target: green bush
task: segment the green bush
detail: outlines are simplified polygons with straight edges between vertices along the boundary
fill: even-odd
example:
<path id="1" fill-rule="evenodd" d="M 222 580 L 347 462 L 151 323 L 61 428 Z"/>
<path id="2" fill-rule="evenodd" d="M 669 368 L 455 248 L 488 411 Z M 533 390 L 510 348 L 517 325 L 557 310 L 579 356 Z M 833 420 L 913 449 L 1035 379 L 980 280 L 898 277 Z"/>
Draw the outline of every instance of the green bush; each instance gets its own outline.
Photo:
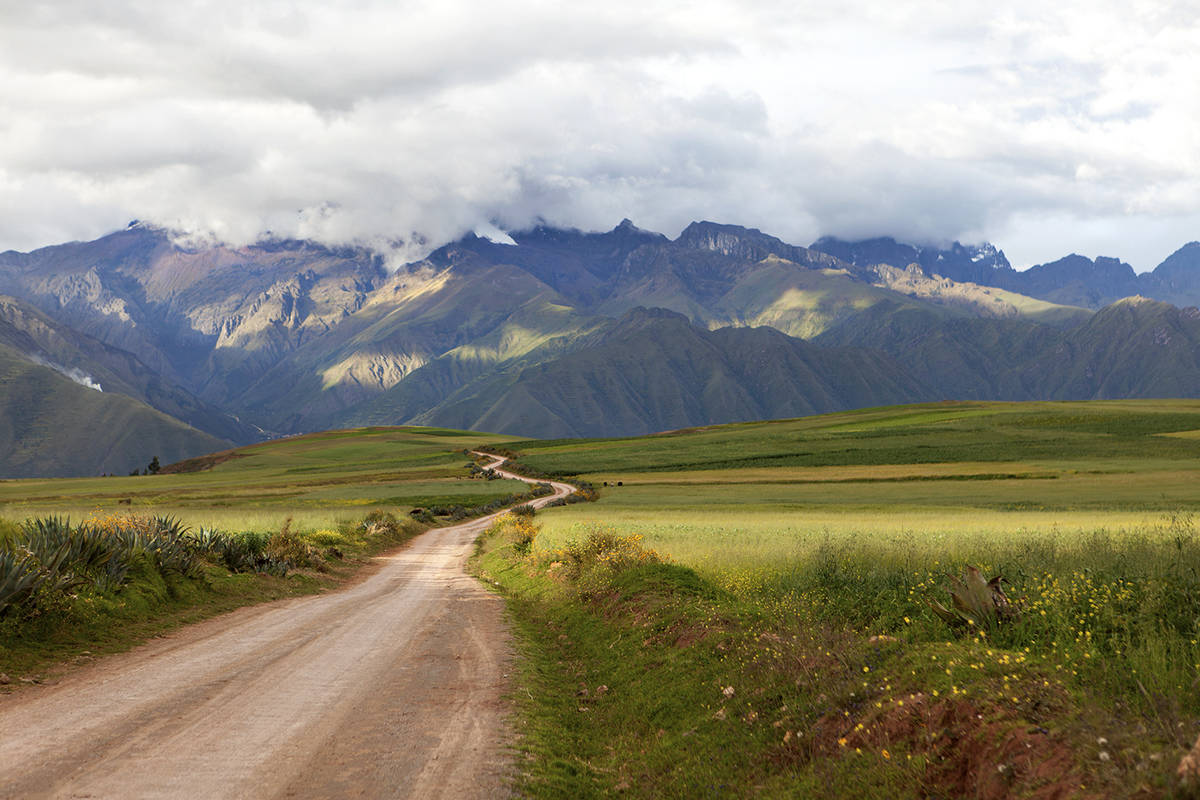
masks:
<path id="1" fill-rule="evenodd" d="M 295 567 L 309 567 L 317 565 L 318 559 L 316 551 L 298 534 L 291 530 L 291 518 L 289 517 L 278 532 L 271 536 L 265 550 L 265 556 L 274 561 L 287 563 Z"/>
<path id="2" fill-rule="evenodd" d="M 279 575 L 286 575 L 291 566 L 288 562 L 274 559 L 265 553 L 271 536 L 260 532 L 245 532 L 233 534 L 214 533 L 210 551 L 218 557 L 227 569 L 234 573 L 251 572 Z"/>
<path id="3" fill-rule="evenodd" d="M 314 545 L 320 547 L 331 547 L 344 545 L 346 542 L 346 537 L 336 531 L 328 530 L 319 530 L 308 534 L 307 539 Z"/>
<path id="4" fill-rule="evenodd" d="M 379 510 L 375 510 L 366 515 L 361 526 L 366 534 L 372 536 L 384 534 L 385 535 L 394 536 L 400 532 L 401 528 L 399 521 L 392 513 Z"/>

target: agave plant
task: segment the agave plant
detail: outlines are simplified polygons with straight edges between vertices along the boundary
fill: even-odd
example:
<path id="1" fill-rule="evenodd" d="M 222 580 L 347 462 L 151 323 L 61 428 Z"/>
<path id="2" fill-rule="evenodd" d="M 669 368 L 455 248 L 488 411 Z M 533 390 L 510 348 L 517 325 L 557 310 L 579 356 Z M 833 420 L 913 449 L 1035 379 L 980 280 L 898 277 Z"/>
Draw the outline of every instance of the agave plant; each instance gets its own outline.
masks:
<path id="1" fill-rule="evenodd" d="M 11 605 L 18 603 L 34 591 L 40 585 L 43 575 L 33 554 L 0 550 L 0 616 Z"/>
<path id="2" fill-rule="evenodd" d="M 73 528 L 68 521 L 58 517 L 29 520 L 24 525 L 25 540 L 22 546 L 37 560 L 42 577 L 39 582 L 48 582 L 52 587 L 66 591 L 89 582 L 90 575 L 103 571 L 114 555 L 114 547 L 100 531 L 85 525 Z"/>
<path id="3" fill-rule="evenodd" d="M 206 528 L 202 526 L 197 530 L 188 532 L 184 535 L 190 547 L 200 553 L 211 553 L 218 552 L 222 541 L 226 535 L 214 528 Z"/>
<path id="4" fill-rule="evenodd" d="M 950 585 L 949 589 L 953 608 L 948 608 L 932 598 L 928 602 L 932 610 L 952 627 L 970 626 L 991 629 L 1004 622 L 1017 619 L 1020 613 L 1004 592 L 1001 584 L 1007 581 L 999 574 L 989 580 L 985 580 L 978 568 L 968 565 L 964 577 L 949 576 Z"/>
<path id="5" fill-rule="evenodd" d="M 193 576 L 198 568 L 200 550 L 189 528 L 173 517 L 160 516 L 146 520 L 141 525 L 114 533 L 131 562 L 139 556 L 144 556 L 154 568 L 163 573 L 174 571 L 185 576 Z"/>

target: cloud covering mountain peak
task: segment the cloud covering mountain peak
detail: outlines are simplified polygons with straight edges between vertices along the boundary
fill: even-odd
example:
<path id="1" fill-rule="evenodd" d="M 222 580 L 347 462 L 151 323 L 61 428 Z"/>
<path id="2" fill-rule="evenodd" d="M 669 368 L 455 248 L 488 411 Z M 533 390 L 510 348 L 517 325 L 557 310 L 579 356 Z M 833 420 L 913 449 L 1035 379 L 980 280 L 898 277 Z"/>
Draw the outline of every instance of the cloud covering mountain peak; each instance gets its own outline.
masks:
<path id="1" fill-rule="evenodd" d="M 760 224 L 791 241 L 892 235 L 908 241 L 995 240 L 1019 266 L 1048 259 L 1071 247 L 1119 254 L 1143 270 L 1159 261 L 1174 243 L 1197 237 L 1200 151 L 1190 127 L 1200 110 L 1193 79 L 1200 66 L 1194 43 L 1200 19 L 1190 4 L 1000 2 L 984 13 L 937 3 L 852 3 L 826 8 L 771 2 L 548 4 L 526 0 L 421 4 L 358 0 L 349 4 L 194 2 L 160 3 L 55 1 L 0 9 L 0 250 L 95 236 L 134 218 L 240 245 L 265 235 L 366 244 L 408 260 L 474 229 L 518 230 L 541 222 L 600 231 L 625 216 L 672 234 L 695 218 Z"/>

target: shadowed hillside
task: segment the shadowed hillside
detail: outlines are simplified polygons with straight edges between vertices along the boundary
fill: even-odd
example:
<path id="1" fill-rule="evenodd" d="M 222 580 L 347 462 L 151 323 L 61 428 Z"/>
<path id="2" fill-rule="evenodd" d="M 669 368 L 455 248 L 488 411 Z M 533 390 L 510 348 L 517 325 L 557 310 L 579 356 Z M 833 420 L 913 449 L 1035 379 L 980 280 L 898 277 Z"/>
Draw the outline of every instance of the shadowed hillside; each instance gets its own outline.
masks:
<path id="1" fill-rule="evenodd" d="M 126 474 L 133 469 L 144 468 L 154 455 L 164 463 L 229 447 L 229 442 L 199 431 L 124 395 L 89 388 L 51 368 L 29 360 L 0 344 L 0 455 L 0 477 L 55 476 L 82 476 L 106 473 Z"/>

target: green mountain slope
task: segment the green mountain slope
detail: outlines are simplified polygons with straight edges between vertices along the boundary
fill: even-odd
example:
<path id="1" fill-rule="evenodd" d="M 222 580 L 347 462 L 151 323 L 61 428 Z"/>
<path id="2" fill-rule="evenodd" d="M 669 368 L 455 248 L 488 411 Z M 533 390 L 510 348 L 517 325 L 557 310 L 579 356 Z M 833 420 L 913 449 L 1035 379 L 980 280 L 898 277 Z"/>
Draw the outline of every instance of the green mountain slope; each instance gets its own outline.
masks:
<path id="1" fill-rule="evenodd" d="M 496 394 L 486 393 L 417 416 L 417 423 L 447 425 L 453 420 L 462 427 L 541 436 L 592 436 L 608 430 L 632 434 L 731 421 L 799 415 L 876 404 L 893 397 L 924 399 L 924 390 L 884 355 L 847 348 L 823 348 L 766 328 L 728 328 L 710 332 L 690 324 L 687 318 L 669 311 L 637 309 L 575 351 L 519 372 L 509 387 Z"/>
<path id="2" fill-rule="evenodd" d="M 817 344 L 871 348 L 888 354 L 941 399 L 1071 400 L 1200 396 L 1200 311 L 1139 298 L 1128 298 L 1099 311 L 1082 325 L 1066 329 L 1014 320 L 944 319 L 919 309 L 879 306 L 818 337 Z"/>
<path id="3" fill-rule="evenodd" d="M 157 454 L 162 464 L 228 447 L 231 443 L 199 431 L 140 402 L 120 394 L 101 391 L 82 385 L 52 368 L 35 363 L 9 347 L 0 344 L 0 477 L 62 477 L 95 475 L 106 472 L 125 474 L 146 464 Z"/>
<path id="4" fill-rule="evenodd" d="M 1200 310 L 1194 307 L 1181 309 L 1169 304 L 1133 296 L 1099 311 L 1087 324 L 1064 334 L 1064 350 L 1042 360 L 1039 365 L 1045 375 L 1046 397 L 1060 398 L 1200 397 Z"/>
<path id="5" fill-rule="evenodd" d="M 372 406 L 372 416 L 353 423 L 413 422 L 536 436 L 600 436 L 616 430 L 631 434 L 731 421 L 774 418 L 921 400 L 1069 400 L 1200 396 L 1200 312 L 1138 298 L 1119 302 L 1070 329 L 1015 318 L 972 318 L 900 302 L 878 303 L 810 342 L 788 337 L 770 328 L 725 328 L 708 332 L 672 311 L 639 309 L 573 343 L 573 349 L 539 355 L 540 363 L 517 363 L 464 384 L 439 404 L 409 417 L 418 406 L 389 406 L 386 400 L 404 395 L 403 383 Z"/>
<path id="6" fill-rule="evenodd" d="M 938 399 L 1007 400 L 1037 398 L 1043 388 L 1041 377 L 1031 373 L 1030 364 L 1042 360 L 1052 360 L 1063 338 L 1059 328 L 1013 319 L 948 318 L 928 310 L 891 304 L 880 304 L 814 339 L 820 345 L 858 347 L 884 352 L 897 361 L 914 378 L 930 389 Z"/>
<path id="7" fill-rule="evenodd" d="M 55 366 L 60 372 L 75 371 L 98 383 L 106 393 L 124 394 L 220 439 L 247 444 L 262 438 L 259 431 L 209 403 L 204 402 L 163 375 L 152 370 L 132 354 L 75 331 L 29 305 L 13 298 L 0 296 L 0 343 L 31 359 Z"/>

